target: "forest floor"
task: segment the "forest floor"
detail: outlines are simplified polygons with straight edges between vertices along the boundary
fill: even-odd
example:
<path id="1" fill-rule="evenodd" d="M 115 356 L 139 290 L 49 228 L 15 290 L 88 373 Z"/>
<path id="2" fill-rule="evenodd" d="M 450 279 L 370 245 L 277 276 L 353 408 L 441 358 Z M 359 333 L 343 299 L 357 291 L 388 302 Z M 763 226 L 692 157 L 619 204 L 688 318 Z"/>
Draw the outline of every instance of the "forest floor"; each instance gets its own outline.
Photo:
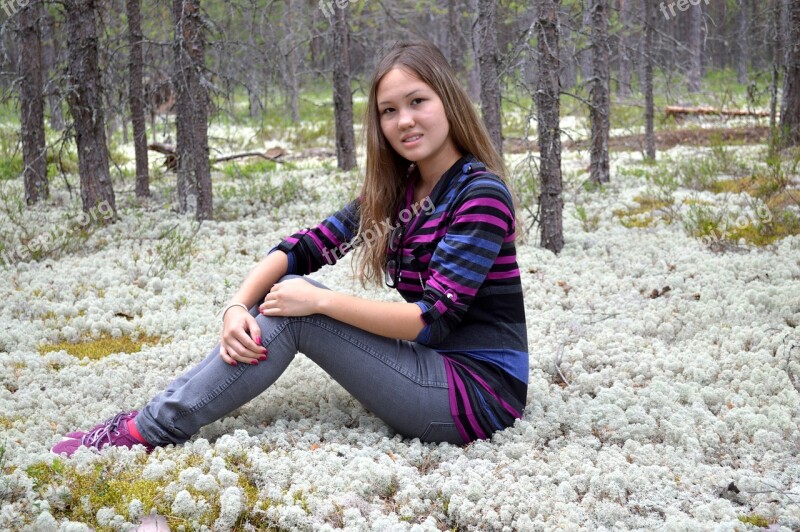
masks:
<path id="1" fill-rule="evenodd" d="M 797 159 L 771 157 L 763 144 L 744 144 L 762 133 L 749 127 L 733 139 L 715 134 L 678 133 L 675 146 L 659 152 L 657 164 L 645 164 L 635 151 L 612 151 L 612 182 L 599 188 L 586 187 L 589 154 L 576 148 L 564 152 L 564 250 L 557 256 L 539 247 L 535 228 L 518 243 L 531 355 L 527 409 L 515 426 L 463 448 L 401 439 L 302 355 L 266 393 L 202 431 L 187 444 L 153 451 L 109 449 L 100 454 L 83 451 L 68 459 L 54 457 L 49 450 L 68 430 L 85 429 L 123 409 L 140 407 L 177 375 L 200 361 L 216 342 L 220 329 L 218 312 L 250 268 L 284 236 L 318 221 L 356 194 L 356 175 L 337 171 L 325 155 L 283 164 L 246 162 L 214 167 L 215 220 L 199 225 L 175 213 L 174 176 L 161 172 L 155 159 L 152 201 L 136 203 L 131 177 L 115 177 L 119 222 L 93 230 L 81 221 L 78 196 L 54 178 L 51 201 L 30 211 L 19 208 L 21 183 L 1 180 L 0 240 L 9 263 L 0 265 L 0 501 L 0 530 L 128 530 L 153 511 L 164 517 L 172 530 L 612 530 L 796 530 L 800 528 L 800 241 L 792 193 L 800 184 Z M 392 290 L 360 286 L 347 260 L 312 276 L 333 288 L 364 297 L 398 300 Z M 508 155 L 526 226 L 532 223 L 531 200 L 537 196 L 535 174 L 524 154 Z M 247 132 L 216 150 L 223 153 L 250 148 Z M 35 250 L 23 247 L 49 231 L 50 237 Z"/>
<path id="2" fill-rule="evenodd" d="M 712 127 L 664 130 L 655 132 L 655 142 L 657 150 L 668 150 L 680 145 L 699 146 L 710 146 L 722 143 L 727 145 L 742 144 L 763 144 L 769 139 L 770 129 L 766 126 L 752 125 L 732 127 L 716 126 Z M 645 151 L 645 134 L 630 134 L 610 136 L 609 149 L 613 151 Z M 534 142 L 528 142 L 520 138 L 507 138 L 504 142 L 504 148 L 507 153 L 525 153 L 530 149 L 538 152 L 538 145 Z M 585 150 L 590 148 L 590 141 L 586 139 L 580 140 L 566 140 L 562 147 L 567 150 L 574 149 L 581 149 Z"/>

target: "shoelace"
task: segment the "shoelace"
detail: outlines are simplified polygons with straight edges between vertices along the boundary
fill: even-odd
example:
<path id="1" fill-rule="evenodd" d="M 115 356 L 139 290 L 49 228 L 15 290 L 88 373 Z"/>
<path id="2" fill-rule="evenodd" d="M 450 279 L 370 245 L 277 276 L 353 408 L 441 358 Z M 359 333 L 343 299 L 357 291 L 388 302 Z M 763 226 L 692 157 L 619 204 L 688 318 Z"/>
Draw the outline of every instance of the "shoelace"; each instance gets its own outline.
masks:
<path id="1" fill-rule="evenodd" d="M 131 414 L 128 412 L 123 412 L 118 414 L 84 436 L 81 441 L 84 446 L 93 447 L 102 442 L 103 438 L 107 438 L 107 442 L 111 443 L 111 431 L 116 435 L 119 435 L 118 426 L 122 419 Z"/>

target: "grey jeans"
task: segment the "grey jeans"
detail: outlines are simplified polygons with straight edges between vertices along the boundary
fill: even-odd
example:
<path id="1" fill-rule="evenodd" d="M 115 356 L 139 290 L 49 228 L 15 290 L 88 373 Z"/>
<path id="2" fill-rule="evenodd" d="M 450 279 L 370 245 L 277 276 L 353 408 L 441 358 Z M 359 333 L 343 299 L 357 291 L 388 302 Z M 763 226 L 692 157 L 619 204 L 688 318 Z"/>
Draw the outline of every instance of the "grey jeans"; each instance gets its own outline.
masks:
<path id="1" fill-rule="evenodd" d="M 173 381 L 141 410 L 135 421 L 139 433 L 152 445 L 176 444 L 185 442 L 203 426 L 223 417 L 260 394 L 276 381 L 300 351 L 341 385 L 365 407 L 402 436 L 428 442 L 464 443 L 455 426 L 450 410 L 448 386 L 444 363 L 440 354 L 426 346 L 413 342 L 382 337 L 319 314 L 300 317 L 266 317 L 260 314 L 257 306 L 250 309 L 261 330 L 262 345 L 268 349 L 268 359 L 256 365 L 242 364 L 231 366 L 219 357 L 219 343 L 202 362 Z M 319 282 L 304 278 L 308 282 L 323 287 Z"/>

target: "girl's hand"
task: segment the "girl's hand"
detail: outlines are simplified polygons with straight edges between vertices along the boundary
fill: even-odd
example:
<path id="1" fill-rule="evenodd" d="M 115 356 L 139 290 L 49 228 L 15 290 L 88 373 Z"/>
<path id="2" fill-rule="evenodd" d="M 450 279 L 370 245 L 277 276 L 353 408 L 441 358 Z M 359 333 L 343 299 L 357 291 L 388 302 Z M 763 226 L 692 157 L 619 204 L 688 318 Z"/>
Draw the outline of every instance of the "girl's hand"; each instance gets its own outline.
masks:
<path id="1" fill-rule="evenodd" d="M 259 307 L 260 312 L 265 316 L 306 316 L 311 314 L 318 313 L 318 303 L 323 290 L 300 278 L 295 278 L 274 284 L 264 301 Z"/>
<path id="2" fill-rule="evenodd" d="M 241 307 L 236 306 L 228 308 L 224 317 L 222 337 L 220 341 L 220 356 L 228 364 L 235 365 L 239 362 L 256 365 L 261 360 L 266 360 L 267 350 L 261 345 L 260 330 L 254 317 Z"/>

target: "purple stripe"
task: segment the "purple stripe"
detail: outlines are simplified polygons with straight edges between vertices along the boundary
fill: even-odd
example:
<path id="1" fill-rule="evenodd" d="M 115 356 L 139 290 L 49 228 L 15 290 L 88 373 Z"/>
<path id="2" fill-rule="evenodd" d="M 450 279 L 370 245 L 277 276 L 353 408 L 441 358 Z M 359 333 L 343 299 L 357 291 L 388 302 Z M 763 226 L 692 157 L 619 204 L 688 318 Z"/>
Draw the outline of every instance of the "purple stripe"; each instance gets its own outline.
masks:
<path id="1" fill-rule="evenodd" d="M 507 279 L 519 277 L 520 275 L 519 269 L 515 269 L 510 271 L 504 272 L 490 272 L 486 275 L 486 279 Z"/>
<path id="2" fill-rule="evenodd" d="M 477 292 L 479 287 L 472 287 L 463 285 L 449 278 L 435 270 L 432 270 L 432 274 L 429 281 L 432 287 L 437 288 L 440 292 L 444 293 L 448 290 L 455 292 L 460 295 L 474 296 Z"/>
<path id="3" fill-rule="evenodd" d="M 516 256 L 517 255 L 513 254 L 512 255 L 500 256 L 496 257 L 495 264 L 511 264 L 515 262 L 516 260 Z"/>
<path id="4" fill-rule="evenodd" d="M 341 240 L 335 235 L 324 225 L 320 225 L 319 228 L 320 231 L 333 242 L 334 246 L 341 244 Z"/>
<path id="5" fill-rule="evenodd" d="M 314 242 L 320 251 L 327 248 L 323 244 L 315 234 L 309 231 L 308 235 Z"/>
<path id="6" fill-rule="evenodd" d="M 441 216 L 435 216 L 437 217 L 430 218 L 426 223 L 421 226 L 421 229 L 429 229 L 437 227 L 439 223 L 441 220 Z"/>
<path id="7" fill-rule="evenodd" d="M 470 439 L 460 419 L 459 414 L 457 398 L 455 392 L 456 388 L 455 381 L 455 375 L 451 365 L 451 361 L 447 358 L 443 356 L 448 382 L 448 390 L 451 414 L 455 423 L 457 429 L 462 439 L 466 444 Z"/>
<path id="8" fill-rule="evenodd" d="M 496 199 L 483 197 L 467 201 L 461 205 L 455 214 L 457 216 L 464 211 L 474 207 L 491 207 L 499 210 L 508 217 L 514 219 L 510 211 L 505 203 Z"/>
<path id="9" fill-rule="evenodd" d="M 505 401 L 479 376 L 473 372 L 467 367 L 452 359 L 452 363 L 462 368 L 470 374 L 473 379 L 477 382 L 494 398 L 501 404 L 501 406 L 516 418 L 521 418 L 523 415 Z"/>
<path id="10" fill-rule="evenodd" d="M 469 398 L 464 381 L 458 378 L 458 375 L 454 373 L 454 380 L 465 410 L 464 414 L 469 422 L 473 430 L 479 439 L 485 439 L 486 435 L 483 431 L 474 414 Z"/>
<path id="11" fill-rule="evenodd" d="M 465 215 L 460 215 L 455 219 L 453 223 L 463 223 L 474 222 L 490 224 L 503 229 L 508 229 L 508 222 L 498 217 L 486 214 L 467 214 Z"/>
<path id="12" fill-rule="evenodd" d="M 422 293 L 423 291 L 421 287 L 418 282 L 416 284 L 401 282 L 399 282 L 397 287 L 399 290 L 403 290 L 411 292 L 418 292 Z"/>
<path id="13" fill-rule="evenodd" d="M 454 370 L 452 373 L 452 381 L 458 394 L 456 398 L 457 401 L 459 395 L 464 409 L 464 414 L 473 430 L 479 439 L 485 439 L 486 435 L 481 428 L 472 410 L 471 406 L 464 382 L 460 379 Z M 469 439 L 465 437 L 464 440 L 466 441 Z"/>

